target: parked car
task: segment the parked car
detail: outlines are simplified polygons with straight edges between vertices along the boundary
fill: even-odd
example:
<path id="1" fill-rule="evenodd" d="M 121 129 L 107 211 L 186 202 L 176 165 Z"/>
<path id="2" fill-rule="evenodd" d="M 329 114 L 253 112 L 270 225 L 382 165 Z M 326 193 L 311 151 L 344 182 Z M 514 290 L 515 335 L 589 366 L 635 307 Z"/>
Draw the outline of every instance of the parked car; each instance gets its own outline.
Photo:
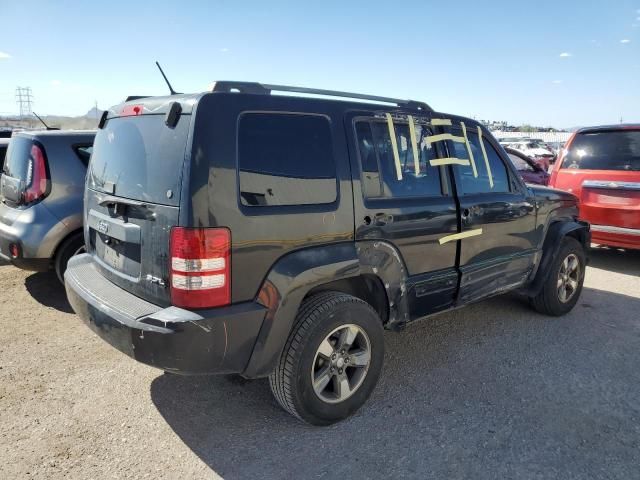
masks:
<path id="1" fill-rule="evenodd" d="M 10 140 L 9 138 L 0 138 L 0 168 L 2 168 L 3 167 L 6 154 L 7 150 Z"/>
<path id="2" fill-rule="evenodd" d="M 61 281 L 69 258 L 85 248 L 82 230 L 82 211 L 85 174 L 95 135 L 95 131 L 23 131 L 14 134 L 9 145 L 0 183 L 0 257 L 20 268 L 37 271 L 55 270 Z"/>
<path id="3" fill-rule="evenodd" d="M 516 169 L 525 182 L 535 184 L 547 186 L 549 182 L 550 174 L 541 168 L 537 163 L 518 150 L 507 147 L 505 150 Z"/>
<path id="4" fill-rule="evenodd" d="M 472 119 L 435 112 L 424 103 L 338 92 L 238 82 L 218 82 L 208 93 L 137 99 L 111 108 L 102 118 L 88 172 L 84 220 L 87 253 L 71 258 L 65 277 L 67 295 L 74 310 L 101 338 L 138 361 L 178 374 L 238 373 L 247 378 L 269 377 L 275 398 L 286 411 L 312 424 L 326 425 L 348 417 L 366 401 L 377 383 L 384 357 L 383 328 L 398 330 L 413 321 L 518 288 L 544 314 L 561 315 L 571 310 L 579 298 L 585 271 L 585 246 L 589 241 L 588 225 L 578 222 L 577 198 L 569 193 L 526 185 L 489 131 Z M 354 97 L 369 103 L 303 96 Z M 277 91 L 296 92 L 298 96 L 272 94 Z"/>
<path id="5" fill-rule="evenodd" d="M 568 142 L 563 155 L 553 169 L 550 185 L 570 192 L 580 197 L 580 213 L 582 218 L 592 223 L 593 242 L 598 244 L 623 248 L 640 249 L 640 125 L 614 125 L 584 128 L 576 132 Z"/>
<path id="6" fill-rule="evenodd" d="M 555 161 L 556 155 L 552 150 L 543 145 L 540 141 L 533 139 L 525 140 L 503 144 L 503 146 L 518 150 L 530 158 L 532 158 L 545 172 L 549 170 L 550 165 Z"/>

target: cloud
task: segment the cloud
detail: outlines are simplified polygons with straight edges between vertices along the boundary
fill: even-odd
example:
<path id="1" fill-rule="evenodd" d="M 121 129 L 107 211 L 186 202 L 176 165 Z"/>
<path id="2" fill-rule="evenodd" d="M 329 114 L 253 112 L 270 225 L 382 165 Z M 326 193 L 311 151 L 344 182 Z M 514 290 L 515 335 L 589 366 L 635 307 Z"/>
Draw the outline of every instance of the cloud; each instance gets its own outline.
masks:
<path id="1" fill-rule="evenodd" d="M 8 53 L 0 51 L 0 59 L 7 59 L 11 58 L 11 54 L 10 56 Z"/>
<path id="2" fill-rule="evenodd" d="M 229 50 L 229 48 L 223 47 L 224 48 L 220 48 L 219 51 L 223 53 L 227 53 Z"/>
<path id="3" fill-rule="evenodd" d="M 563 80 L 553 80 L 552 83 L 558 85 L 558 84 L 562 84 L 563 82 Z"/>
<path id="4" fill-rule="evenodd" d="M 620 43 L 623 44 L 627 44 L 631 42 L 631 40 L 629 39 L 624 39 L 620 40 Z"/>
<path id="5" fill-rule="evenodd" d="M 560 54 L 559 57 L 563 58 L 567 58 L 572 56 L 572 54 L 568 52 L 564 52 Z"/>
<path id="6" fill-rule="evenodd" d="M 51 80 L 50 84 L 55 87 L 58 86 L 59 86 L 63 83 L 59 80 L 56 79 L 52 80 Z"/>

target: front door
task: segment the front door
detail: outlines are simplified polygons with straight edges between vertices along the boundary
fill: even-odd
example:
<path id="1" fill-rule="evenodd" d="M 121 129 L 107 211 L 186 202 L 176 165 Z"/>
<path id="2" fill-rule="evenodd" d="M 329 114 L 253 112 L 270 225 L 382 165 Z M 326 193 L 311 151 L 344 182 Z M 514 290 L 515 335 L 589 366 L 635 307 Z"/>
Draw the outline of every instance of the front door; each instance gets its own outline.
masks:
<path id="1" fill-rule="evenodd" d="M 393 245 L 400 254 L 408 273 L 407 288 L 411 320 L 452 306 L 455 297 L 458 281 L 458 272 L 456 268 L 456 242 L 440 245 L 439 238 L 457 232 L 458 224 L 455 198 L 453 194 L 447 168 L 439 166 L 436 161 L 445 148 L 427 140 L 433 133 L 429 117 L 386 113 L 361 112 L 348 115 L 346 123 L 351 152 L 355 216 L 356 240 L 381 240 Z"/>
<path id="2" fill-rule="evenodd" d="M 474 127 L 465 126 L 463 122 L 454 120 L 449 128 L 453 138 L 447 142 L 450 157 L 467 160 L 469 164 L 452 164 L 459 206 L 461 224 L 460 233 L 451 242 L 460 244 L 459 270 L 461 274 L 458 303 L 463 304 L 510 289 L 525 282 L 533 267 L 536 253 L 536 223 L 535 202 L 532 195 L 518 177 L 517 173 L 506 157 L 497 152 L 502 150 L 497 146 L 487 132 Z"/>

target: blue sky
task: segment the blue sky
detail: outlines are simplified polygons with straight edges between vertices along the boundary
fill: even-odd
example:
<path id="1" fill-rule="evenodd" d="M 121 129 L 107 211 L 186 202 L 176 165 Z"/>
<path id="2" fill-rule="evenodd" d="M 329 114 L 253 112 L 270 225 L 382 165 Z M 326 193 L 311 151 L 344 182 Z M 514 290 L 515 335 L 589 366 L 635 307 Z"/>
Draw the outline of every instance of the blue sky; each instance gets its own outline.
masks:
<path id="1" fill-rule="evenodd" d="M 35 100 L 34 109 L 39 114 L 83 115 L 97 101 L 100 109 L 117 103 L 129 94 L 166 94 L 166 88 L 153 62 L 159 59 L 176 90 L 187 92 L 203 91 L 212 80 L 233 79 L 316 87 L 424 100 L 438 110 L 480 118 L 560 127 L 619 122 L 640 122 L 640 0 L 548 1 L 528 2 L 506 1 L 325 1 L 320 2 L 236 1 L 58 1 L 0 0 L 0 114 L 16 113 L 15 86 L 31 86 Z"/>

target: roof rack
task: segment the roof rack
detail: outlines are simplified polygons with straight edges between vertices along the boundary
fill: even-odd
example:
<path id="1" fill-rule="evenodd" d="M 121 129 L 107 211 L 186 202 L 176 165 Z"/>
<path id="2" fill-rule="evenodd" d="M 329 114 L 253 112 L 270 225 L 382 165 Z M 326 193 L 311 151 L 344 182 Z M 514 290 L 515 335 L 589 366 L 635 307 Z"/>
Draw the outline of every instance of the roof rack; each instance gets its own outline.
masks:
<path id="1" fill-rule="evenodd" d="M 273 91 L 288 92 L 347 98 L 394 104 L 400 107 L 410 108 L 418 110 L 434 111 L 429 105 L 423 102 L 386 97 L 330 90 L 300 87 L 279 85 L 265 84 L 254 82 L 228 81 L 217 81 L 212 84 L 209 90 L 212 92 L 235 92 L 253 94 L 269 95 Z"/>

